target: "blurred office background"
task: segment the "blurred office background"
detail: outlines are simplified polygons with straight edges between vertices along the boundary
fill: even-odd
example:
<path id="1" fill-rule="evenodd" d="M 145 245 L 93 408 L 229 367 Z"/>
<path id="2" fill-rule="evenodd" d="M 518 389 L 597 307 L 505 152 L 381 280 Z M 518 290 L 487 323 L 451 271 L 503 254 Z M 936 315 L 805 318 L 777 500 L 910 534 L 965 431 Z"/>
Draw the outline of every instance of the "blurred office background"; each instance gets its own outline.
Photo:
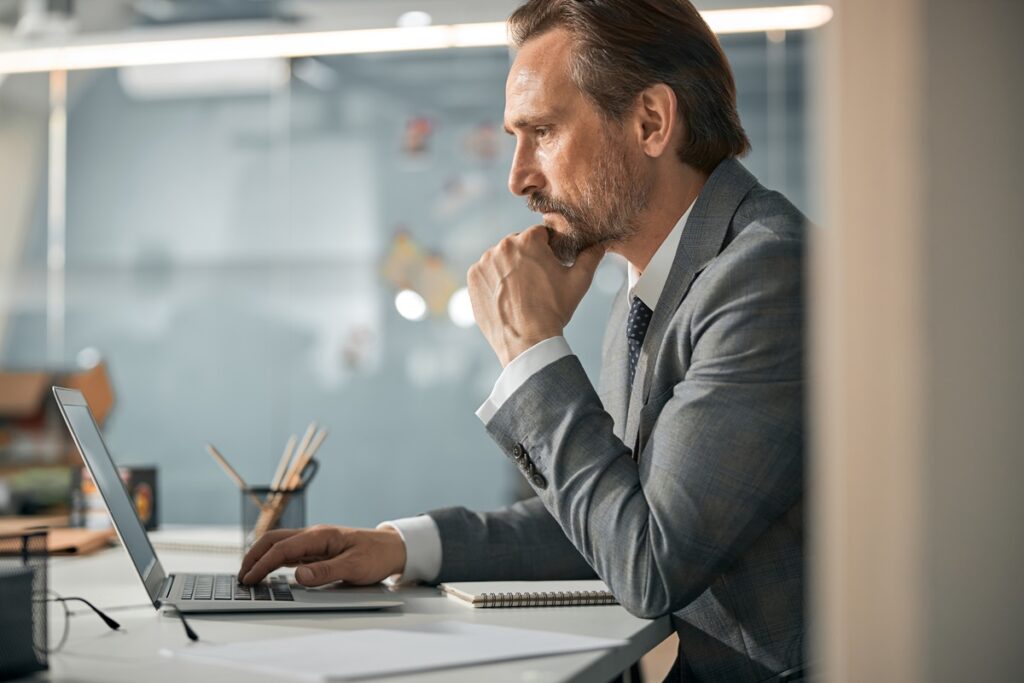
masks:
<path id="1" fill-rule="evenodd" d="M 66 224 L 61 236 L 48 229 L 48 174 L 61 171 L 47 162 L 51 75 L 15 73 L 0 86 L 0 120 L 11 143 L 0 162 L 19 186 L 4 226 L 6 290 L 0 321 L 0 364 L 7 368 L 65 367 L 105 361 L 116 400 L 104 433 L 118 462 L 159 466 L 161 519 L 168 522 L 234 522 L 239 513 L 233 486 L 203 450 L 213 442 L 251 483 L 267 483 L 288 437 L 314 419 L 332 431 L 320 454 L 322 469 L 309 496 L 310 520 L 364 525 L 453 503 L 489 508 L 520 496 L 520 476 L 491 443 L 474 414 L 500 372 L 497 360 L 473 324 L 464 287 L 466 270 L 491 244 L 537 220 L 505 187 L 514 143 L 502 130 L 507 46 L 70 71 L 67 75 Z M 763 180 L 815 215 L 808 187 L 806 66 L 814 38 L 804 31 L 754 31 L 721 37 L 737 77 L 741 114 L 754 146 L 747 165 Z M 397 2 L 145 2 L 75 3 L 77 31 L 237 31 L 289 21 L 301 27 L 387 27 L 429 20 Z M 609 301 L 624 280 L 624 263 L 609 259 L 567 334 L 594 378 Z M 502 21 L 517 2 L 494 0 L 467 8 L 453 3 L 420 3 L 435 23 Z M 6 2 L 6 20 L 26 22 L 23 4 Z M 47 253 L 64 243 L 64 266 L 48 268 Z"/>
<path id="2" fill-rule="evenodd" d="M 104 432 L 118 462 L 159 466 L 162 516 L 168 522 L 235 522 L 237 492 L 201 449 L 212 441 L 254 482 L 267 481 L 287 437 L 315 418 L 331 430 L 310 502 L 310 520 L 364 525 L 450 503 L 492 508 L 522 495 L 519 476 L 487 439 L 474 414 L 500 369 L 459 302 L 466 268 L 487 246 L 534 219 L 504 187 L 512 147 L 500 130 L 508 51 L 503 46 L 388 52 L 382 51 L 200 68 L 109 68 L 0 77 L 0 366 L 65 371 L 102 362 L 116 397 Z M 1024 559 L 1020 418 L 1024 404 L 1024 267 L 1021 112 L 1022 4 L 1014 0 L 835 0 L 831 21 L 816 29 L 722 34 L 721 40 L 736 73 L 741 114 L 755 149 L 745 162 L 767 186 L 784 192 L 815 221 L 809 256 L 809 522 L 813 656 L 826 681 L 1018 681 L 1017 623 L 1024 604 L 1018 575 Z M 158 30 L 200 35 L 259 32 L 269 23 L 303 29 L 393 27 L 407 10 L 429 12 L 434 24 L 501 21 L 516 2 L 149 0 L 74 3 L 74 27 L 60 20 L 62 2 L 0 1 L 0 43 L 22 43 L 38 33 L 130 36 Z M 608 301 L 623 277 L 622 264 L 605 263 L 567 335 L 593 375 Z M 759 0 L 702 1 L 701 10 L 770 5 Z M 66 155 L 60 126 L 63 85 L 67 86 Z M 24 12 L 52 8 L 54 18 Z"/>

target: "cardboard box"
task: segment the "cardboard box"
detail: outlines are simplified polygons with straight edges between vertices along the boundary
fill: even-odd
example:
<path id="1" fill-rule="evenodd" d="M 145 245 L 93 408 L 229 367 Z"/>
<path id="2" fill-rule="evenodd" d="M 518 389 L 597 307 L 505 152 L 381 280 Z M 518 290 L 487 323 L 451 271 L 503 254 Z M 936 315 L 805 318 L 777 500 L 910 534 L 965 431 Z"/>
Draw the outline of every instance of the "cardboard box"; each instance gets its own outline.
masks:
<path id="1" fill-rule="evenodd" d="M 29 466 L 64 465 L 79 465 L 81 461 L 62 421 L 51 391 L 53 384 L 81 390 L 89 403 L 98 424 L 102 427 L 114 406 L 114 395 L 105 363 L 101 363 L 90 369 L 81 371 L 0 371 L 0 475 Z"/>
<path id="2" fill-rule="evenodd" d="M 47 513 L 67 513 L 71 499 L 71 473 L 82 466 L 81 458 L 63 422 L 51 390 L 53 384 L 81 390 L 88 400 L 99 425 L 103 425 L 114 405 L 114 395 L 106 365 L 101 363 L 90 369 L 79 371 L 58 371 L 36 370 L 0 371 L 0 514 L 29 515 Z"/>

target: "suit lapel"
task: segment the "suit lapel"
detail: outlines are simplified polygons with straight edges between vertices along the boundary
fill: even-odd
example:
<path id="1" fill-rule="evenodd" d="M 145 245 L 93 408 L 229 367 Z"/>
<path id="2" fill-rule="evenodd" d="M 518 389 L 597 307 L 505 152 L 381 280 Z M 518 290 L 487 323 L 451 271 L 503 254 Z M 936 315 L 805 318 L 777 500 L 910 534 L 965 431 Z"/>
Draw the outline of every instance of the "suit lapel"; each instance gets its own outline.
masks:
<path id="1" fill-rule="evenodd" d="M 614 422 L 614 432 L 621 440 L 625 432 L 628 395 L 628 356 L 625 333 L 628 308 L 626 304 L 628 285 L 624 284 L 613 302 L 609 319 L 610 328 L 602 358 L 602 403 Z"/>
<path id="2" fill-rule="evenodd" d="M 670 322 L 696 276 L 721 251 L 729 225 L 742 199 L 756 184 L 756 180 L 736 159 L 726 159 L 719 164 L 709 177 L 696 202 L 684 228 L 668 279 L 658 301 L 641 349 L 634 382 L 628 398 L 624 443 L 634 450 L 634 459 L 639 459 L 638 442 L 639 418 L 642 407 L 648 400 L 653 370 L 652 357 L 660 348 Z M 620 335 L 625 336 L 624 325 Z"/>

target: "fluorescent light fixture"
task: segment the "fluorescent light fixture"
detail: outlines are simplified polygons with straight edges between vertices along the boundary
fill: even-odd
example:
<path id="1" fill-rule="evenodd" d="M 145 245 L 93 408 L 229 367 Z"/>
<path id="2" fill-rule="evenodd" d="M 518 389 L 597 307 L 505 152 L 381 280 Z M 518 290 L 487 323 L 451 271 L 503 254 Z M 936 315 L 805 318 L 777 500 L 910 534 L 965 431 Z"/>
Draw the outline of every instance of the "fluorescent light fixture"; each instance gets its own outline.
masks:
<path id="1" fill-rule="evenodd" d="M 833 9 L 826 5 L 792 6 L 752 8 L 706 11 L 701 14 L 713 31 L 718 34 L 798 30 L 805 30 L 819 27 L 830 21 L 833 15 Z"/>
<path id="2" fill-rule="evenodd" d="M 133 100 L 153 100 L 190 97 L 219 97 L 233 95 L 262 94 L 287 86 L 290 76 L 288 61 L 281 59 L 254 59 L 242 61 L 214 62 L 183 64 L 168 64 L 141 66 L 126 66 L 118 69 L 118 79 L 123 89 Z"/>
<path id="3" fill-rule="evenodd" d="M 502 45 L 506 44 L 506 29 L 503 21 L 484 24 L 470 24 L 404 28 L 371 29 L 253 35 L 90 44 L 82 43 L 59 46 L 0 51 L 0 73 L 22 73 L 170 64 L 196 63 L 267 58 L 289 58 L 309 56 L 391 52 Z"/>
<path id="4" fill-rule="evenodd" d="M 81 40 L 58 46 L 20 47 L 0 51 L 0 74 L 23 73 L 255 59 L 263 59 L 495 46 L 507 46 L 507 31 L 504 21 L 415 27 L 300 32 L 174 39 L 124 40 L 92 42 Z M 728 33 L 812 29 L 827 23 L 832 18 L 833 10 L 825 5 L 790 6 L 706 11 L 701 14 L 715 32 Z"/>

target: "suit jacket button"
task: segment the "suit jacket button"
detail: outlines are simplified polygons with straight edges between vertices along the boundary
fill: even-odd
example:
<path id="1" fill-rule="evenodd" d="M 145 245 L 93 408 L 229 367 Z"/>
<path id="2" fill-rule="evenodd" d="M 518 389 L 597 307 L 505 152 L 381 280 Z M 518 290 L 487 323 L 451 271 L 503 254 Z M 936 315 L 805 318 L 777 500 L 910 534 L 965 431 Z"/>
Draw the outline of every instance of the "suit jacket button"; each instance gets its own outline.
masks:
<path id="1" fill-rule="evenodd" d="M 512 455 L 517 461 L 522 460 L 525 454 L 525 451 L 521 443 L 516 443 L 512 450 Z"/>
<path id="2" fill-rule="evenodd" d="M 535 472 L 531 478 L 533 485 L 542 490 L 547 489 L 547 482 L 544 476 L 539 473 Z"/>

